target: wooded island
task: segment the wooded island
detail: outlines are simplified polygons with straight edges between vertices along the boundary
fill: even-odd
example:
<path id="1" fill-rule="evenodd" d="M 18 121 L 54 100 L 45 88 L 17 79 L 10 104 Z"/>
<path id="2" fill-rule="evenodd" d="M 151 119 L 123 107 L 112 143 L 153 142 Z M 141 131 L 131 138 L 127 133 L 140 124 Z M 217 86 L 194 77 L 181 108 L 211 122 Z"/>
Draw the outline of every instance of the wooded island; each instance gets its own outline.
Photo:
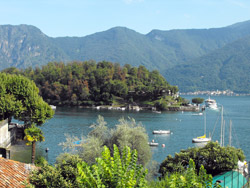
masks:
<path id="1" fill-rule="evenodd" d="M 49 63 L 41 68 L 30 68 L 22 70 L 15 68 L 9 68 L 4 70 L 3 72 L 23 75 L 34 81 L 40 90 L 40 94 L 47 103 L 59 106 L 88 106 L 109 105 L 126 106 L 130 104 L 136 104 L 140 106 L 146 106 L 155 107 L 161 110 L 165 110 L 169 107 L 177 107 L 185 102 L 182 98 L 177 96 L 178 88 L 179 87 L 170 85 L 165 79 L 157 70 L 149 71 L 144 66 L 134 67 L 128 64 L 121 66 L 117 63 L 113 63 L 104 61 L 97 63 L 93 61 L 87 61 L 83 62 L 74 62 L 67 64 L 60 62 Z"/>

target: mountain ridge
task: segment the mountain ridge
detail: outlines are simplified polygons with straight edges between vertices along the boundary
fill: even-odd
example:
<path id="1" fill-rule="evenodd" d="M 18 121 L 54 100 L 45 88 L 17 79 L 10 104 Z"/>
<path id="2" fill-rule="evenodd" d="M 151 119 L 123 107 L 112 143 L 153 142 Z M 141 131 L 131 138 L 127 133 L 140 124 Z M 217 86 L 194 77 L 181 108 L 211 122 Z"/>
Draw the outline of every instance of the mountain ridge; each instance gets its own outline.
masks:
<path id="1" fill-rule="evenodd" d="M 180 80 L 180 79 L 168 76 L 170 70 L 176 71 L 176 75 L 180 75 L 177 68 L 183 65 L 188 66 L 199 64 L 200 58 L 207 58 L 208 54 L 214 53 L 228 45 L 245 37 L 250 36 L 250 21 L 246 21 L 219 28 L 203 29 L 185 29 L 169 30 L 165 31 L 161 30 L 153 30 L 146 34 L 142 34 L 131 29 L 119 26 L 111 28 L 105 31 L 97 32 L 93 34 L 82 37 L 50 37 L 45 34 L 38 28 L 34 26 L 22 24 L 17 26 L 9 25 L 4 25 L 0 26 L 0 70 L 13 66 L 19 68 L 23 68 L 41 66 L 54 61 L 63 61 L 63 62 L 92 60 L 99 61 L 108 61 L 121 63 L 121 65 L 128 64 L 135 66 L 143 65 L 149 69 L 157 69 L 168 79 L 178 85 L 182 85 L 186 83 L 185 87 L 196 88 L 190 83 L 183 82 L 180 84 L 174 80 Z M 247 56 L 246 53 L 241 55 Z"/>

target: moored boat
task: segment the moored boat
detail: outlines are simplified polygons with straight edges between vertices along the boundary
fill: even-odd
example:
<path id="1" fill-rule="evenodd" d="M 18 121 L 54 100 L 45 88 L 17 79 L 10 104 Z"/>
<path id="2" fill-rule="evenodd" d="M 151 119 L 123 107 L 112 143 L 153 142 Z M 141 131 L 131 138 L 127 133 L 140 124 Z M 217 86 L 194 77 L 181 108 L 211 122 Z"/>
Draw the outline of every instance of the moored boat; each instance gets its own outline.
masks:
<path id="1" fill-rule="evenodd" d="M 204 113 L 204 135 L 196 138 L 193 138 L 192 141 L 194 143 L 203 143 L 211 141 L 211 137 L 206 137 L 206 113 Z"/>
<path id="2" fill-rule="evenodd" d="M 211 141 L 211 139 L 209 136 L 207 139 L 206 135 L 205 133 L 205 135 L 195 138 L 192 139 L 193 144 L 194 143 L 198 143 L 207 142 Z"/>
<path id="3" fill-rule="evenodd" d="M 209 98 L 205 100 L 205 106 L 212 109 L 217 109 L 218 108 L 217 105 L 216 100 L 212 99 L 209 97 Z"/>
<path id="4" fill-rule="evenodd" d="M 52 105 L 49 106 L 54 110 L 56 110 L 56 106 Z"/>
<path id="5" fill-rule="evenodd" d="M 155 113 L 159 113 L 160 115 L 161 111 L 152 111 Z"/>
<path id="6" fill-rule="evenodd" d="M 152 142 L 148 142 L 149 146 L 158 146 L 160 144 L 158 143 Z"/>
<path id="7" fill-rule="evenodd" d="M 171 133 L 170 130 L 155 130 L 154 129 L 153 134 L 170 134 Z"/>

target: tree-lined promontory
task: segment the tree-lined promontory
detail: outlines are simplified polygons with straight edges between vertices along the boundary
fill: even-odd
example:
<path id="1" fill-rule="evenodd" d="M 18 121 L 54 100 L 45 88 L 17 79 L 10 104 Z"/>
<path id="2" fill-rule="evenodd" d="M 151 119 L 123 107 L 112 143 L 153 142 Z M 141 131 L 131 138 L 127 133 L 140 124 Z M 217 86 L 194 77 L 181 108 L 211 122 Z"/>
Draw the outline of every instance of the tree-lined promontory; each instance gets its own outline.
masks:
<path id="1" fill-rule="evenodd" d="M 41 68 L 18 70 L 15 68 L 9 68 L 4 70 L 4 72 L 24 75 L 34 81 L 40 90 L 40 94 L 46 102 L 56 105 L 86 106 L 95 105 L 109 105 L 117 103 L 121 104 L 138 102 L 139 103 L 147 101 L 149 103 L 160 99 L 165 96 L 172 96 L 178 92 L 178 88 L 175 86 L 171 86 L 157 70 L 151 71 L 147 70 L 144 66 L 134 67 L 128 64 L 121 66 L 117 63 L 113 63 L 104 61 L 97 63 L 93 61 L 87 61 L 85 62 L 74 62 L 67 64 L 60 62 L 49 63 Z"/>

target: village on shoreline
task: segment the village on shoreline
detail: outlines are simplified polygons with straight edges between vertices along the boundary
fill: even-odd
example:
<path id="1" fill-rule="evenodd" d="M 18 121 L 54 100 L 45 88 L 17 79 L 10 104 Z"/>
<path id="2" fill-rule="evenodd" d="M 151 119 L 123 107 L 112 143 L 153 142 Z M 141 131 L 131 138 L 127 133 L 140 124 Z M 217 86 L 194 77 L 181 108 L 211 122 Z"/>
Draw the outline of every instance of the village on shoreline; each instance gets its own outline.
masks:
<path id="1" fill-rule="evenodd" d="M 219 95 L 228 96 L 250 96 L 249 92 L 248 94 L 246 93 L 236 93 L 230 90 L 222 90 L 224 91 L 216 90 L 208 91 L 210 90 L 206 91 L 201 91 L 185 92 L 181 92 L 180 95 L 201 95 L 216 96 L 221 96 Z"/>

